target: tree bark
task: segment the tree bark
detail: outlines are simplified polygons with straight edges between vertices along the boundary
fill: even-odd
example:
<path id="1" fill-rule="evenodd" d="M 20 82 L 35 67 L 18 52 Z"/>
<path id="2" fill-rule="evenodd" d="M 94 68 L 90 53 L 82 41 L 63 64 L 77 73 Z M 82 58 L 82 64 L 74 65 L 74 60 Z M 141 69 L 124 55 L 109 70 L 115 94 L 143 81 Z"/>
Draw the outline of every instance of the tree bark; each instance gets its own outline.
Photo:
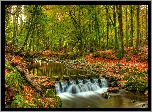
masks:
<path id="1" fill-rule="evenodd" d="M 104 6 L 106 7 L 106 14 L 107 26 L 106 24 L 107 28 L 107 45 L 106 46 L 108 47 L 109 33 L 109 23 L 108 10 L 108 6 Z"/>
<path id="2" fill-rule="evenodd" d="M 137 23 L 137 32 L 136 45 L 136 49 L 138 49 L 139 45 L 139 39 L 140 31 L 139 33 L 140 27 L 140 21 L 138 20 L 140 20 L 139 16 L 140 12 L 140 6 L 138 4 L 136 8 L 137 10 L 137 19 L 136 17 L 137 21 L 136 19 Z"/>
<path id="3" fill-rule="evenodd" d="M 127 12 L 128 6 L 126 6 L 126 47 L 128 47 L 128 20 L 127 22 L 128 18 L 128 13 Z"/>
<path id="4" fill-rule="evenodd" d="M 133 46 L 133 39 L 134 37 L 133 32 L 134 34 L 133 25 L 133 19 L 134 9 L 132 5 L 130 7 L 131 19 L 131 42 L 130 46 Z"/>
<path id="5" fill-rule="evenodd" d="M 122 5 L 119 5 L 118 8 L 118 14 L 119 28 L 119 49 L 121 52 L 121 59 L 123 57 L 124 53 L 123 39 L 123 32 L 122 25 L 123 27 L 122 18 Z"/>
<path id="6" fill-rule="evenodd" d="M 116 6 L 114 4 L 113 9 L 113 16 L 114 22 L 114 26 L 115 30 L 114 28 L 115 34 L 115 53 L 117 50 L 118 46 L 117 33 L 116 20 Z"/>

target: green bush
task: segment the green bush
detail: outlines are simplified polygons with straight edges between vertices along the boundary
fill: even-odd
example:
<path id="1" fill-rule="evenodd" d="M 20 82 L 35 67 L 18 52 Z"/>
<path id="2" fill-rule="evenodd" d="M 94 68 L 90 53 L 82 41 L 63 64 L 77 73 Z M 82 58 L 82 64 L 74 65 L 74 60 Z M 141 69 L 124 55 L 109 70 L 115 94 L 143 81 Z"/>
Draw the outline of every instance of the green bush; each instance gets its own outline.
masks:
<path id="1" fill-rule="evenodd" d="M 137 72 L 133 71 L 135 72 L 131 73 L 127 76 L 125 76 L 125 80 L 127 80 L 126 84 L 126 88 L 131 91 L 138 91 L 142 92 L 146 91 L 146 90 L 148 87 L 148 80 L 145 80 L 145 72 L 139 72 L 135 71 Z"/>
<path id="2" fill-rule="evenodd" d="M 58 102 L 54 105 L 58 108 L 62 107 L 62 102 L 59 96 L 56 96 L 54 92 L 50 89 L 47 89 L 46 94 L 47 97 L 55 98 L 57 101 Z"/>
<path id="3" fill-rule="evenodd" d="M 12 108 L 32 108 L 37 107 L 30 101 L 28 101 L 21 97 L 23 95 L 19 95 L 19 94 L 15 96 L 15 100 L 12 102 L 11 107 Z"/>

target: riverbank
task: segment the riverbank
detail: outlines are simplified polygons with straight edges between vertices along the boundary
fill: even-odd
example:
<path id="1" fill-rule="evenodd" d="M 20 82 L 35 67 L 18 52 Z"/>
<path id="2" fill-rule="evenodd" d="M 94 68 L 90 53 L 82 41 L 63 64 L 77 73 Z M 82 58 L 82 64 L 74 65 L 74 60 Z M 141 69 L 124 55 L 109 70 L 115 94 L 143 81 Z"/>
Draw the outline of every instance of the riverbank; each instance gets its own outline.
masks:
<path id="1" fill-rule="evenodd" d="M 145 59 L 143 62 L 139 62 L 135 61 L 135 58 L 130 58 L 129 62 L 123 58 L 122 60 L 114 60 L 106 58 L 101 57 L 102 53 L 106 53 L 107 52 L 102 52 L 99 56 L 96 54 L 91 54 L 88 56 L 83 57 L 75 59 L 75 60 L 66 59 L 62 59 L 59 57 L 46 56 L 44 54 L 34 59 L 29 58 L 25 58 L 22 56 L 15 56 L 11 54 L 7 54 L 5 58 L 5 77 L 6 79 L 5 84 L 5 88 L 7 88 L 5 92 L 7 97 L 5 103 L 7 108 L 12 106 L 17 108 L 18 107 L 41 107 L 45 108 L 49 107 L 54 108 L 60 108 L 62 104 L 60 98 L 56 96 L 52 90 L 51 91 L 51 96 L 47 94 L 48 96 L 46 96 L 46 91 L 52 86 L 53 82 L 47 77 L 39 77 L 35 75 L 37 74 L 31 74 L 29 73 L 27 68 L 34 62 L 39 63 L 43 62 L 47 63 L 52 61 L 58 63 L 62 63 L 68 68 L 87 71 L 87 73 L 91 74 L 92 77 L 102 77 L 106 78 L 109 82 L 109 87 L 108 92 L 119 92 L 119 90 L 124 89 L 127 91 L 132 92 L 139 92 L 144 93 L 146 99 L 148 99 L 148 63 Z M 40 98 L 40 96 L 37 90 L 38 90 L 42 91 L 39 89 L 45 86 L 46 88 L 41 94 L 45 93 L 44 98 Z M 39 101 L 35 100 L 36 98 L 32 98 L 36 95 L 39 95 L 36 97 L 39 97 Z M 23 80 L 23 75 L 21 75 L 22 71 L 26 77 L 26 82 L 24 78 Z M 35 88 L 34 89 L 30 86 L 36 87 L 37 83 L 38 84 L 40 88 Z M 32 84 L 33 79 L 35 83 L 36 81 L 36 85 Z M 29 102 L 29 99 L 32 99 L 33 102 Z M 8 96 L 11 92 L 13 96 Z M 19 69 L 20 68 L 24 68 L 23 70 L 19 70 Z M 46 103 L 45 101 L 52 102 L 50 103 Z M 50 99 L 47 97 L 53 98 L 55 98 L 50 100 Z M 21 101 L 27 102 L 25 103 L 21 103 Z M 19 100 L 20 97 L 23 100 Z M 16 102 L 20 102 L 19 104 L 17 103 L 16 105 Z M 45 104 L 50 104 L 48 105 L 43 105 Z M 48 106 L 51 104 L 53 106 Z M 142 55 L 139 56 L 143 57 Z M 7 92 L 10 91 L 10 93 Z M 137 61 L 137 56 L 136 58 Z M 15 66 L 20 66 L 18 67 Z M 30 91 L 32 92 L 27 92 Z M 43 100 L 46 99 L 48 100 Z"/>

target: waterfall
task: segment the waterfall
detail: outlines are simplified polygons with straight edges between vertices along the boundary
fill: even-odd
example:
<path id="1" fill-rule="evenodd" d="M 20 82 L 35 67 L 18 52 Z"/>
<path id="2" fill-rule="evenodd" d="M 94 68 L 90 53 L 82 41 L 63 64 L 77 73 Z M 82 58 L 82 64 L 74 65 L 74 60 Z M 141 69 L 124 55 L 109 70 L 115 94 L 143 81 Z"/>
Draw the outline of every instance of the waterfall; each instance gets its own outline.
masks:
<path id="1" fill-rule="evenodd" d="M 62 82 L 58 82 L 55 84 L 56 94 L 65 93 L 65 92 L 74 94 L 82 92 L 95 91 L 99 90 L 100 88 L 104 88 L 108 87 L 107 80 L 103 78 L 99 79 L 101 78 L 97 79 L 91 79 L 77 80 L 73 80 Z"/>

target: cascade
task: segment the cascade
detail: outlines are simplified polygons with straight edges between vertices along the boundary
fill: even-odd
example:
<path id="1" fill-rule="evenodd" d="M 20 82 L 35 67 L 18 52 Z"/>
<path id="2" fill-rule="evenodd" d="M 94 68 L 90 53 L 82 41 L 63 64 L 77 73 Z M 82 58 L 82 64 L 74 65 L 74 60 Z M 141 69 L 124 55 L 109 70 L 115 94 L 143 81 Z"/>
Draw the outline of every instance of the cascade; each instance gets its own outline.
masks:
<path id="1" fill-rule="evenodd" d="M 65 93 L 65 92 L 74 94 L 82 92 L 93 91 L 100 90 L 98 89 L 108 87 L 107 80 L 103 78 L 99 79 L 101 78 L 97 79 L 85 79 L 81 80 L 77 79 L 78 80 L 72 80 L 66 81 L 64 82 L 60 81 L 55 84 L 56 94 Z"/>

